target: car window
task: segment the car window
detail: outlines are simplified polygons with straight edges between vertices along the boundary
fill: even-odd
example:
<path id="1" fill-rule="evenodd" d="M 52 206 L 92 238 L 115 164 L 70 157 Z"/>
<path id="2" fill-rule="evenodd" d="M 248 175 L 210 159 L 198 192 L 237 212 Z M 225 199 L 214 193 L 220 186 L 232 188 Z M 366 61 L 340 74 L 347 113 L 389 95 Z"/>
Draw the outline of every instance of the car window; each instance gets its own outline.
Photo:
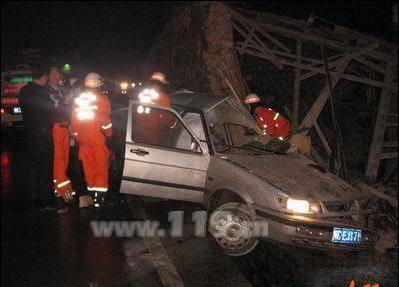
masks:
<path id="1" fill-rule="evenodd" d="M 208 151 L 208 149 L 205 132 L 200 113 L 192 112 L 187 112 L 182 115 L 183 120 L 186 124 L 192 131 L 197 138 L 203 143 L 202 147 Z"/>
<path id="2" fill-rule="evenodd" d="M 230 145 L 240 146 L 243 144 L 247 143 L 249 134 L 253 134 L 253 136 L 262 136 L 262 133 L 257 126 L 255 121 L 247 110 L 242 105 L 242 104 L 232 99 L 228 99 L 209 112 L 208 112 L 206 116 L 208 120 L 211 137 L 212 141 L 215 146 L 215 148 L 218 152 L 222 152 L 226 150 L 226 145 Z"/>
<path id="3" fill-rule="evenodd" d="M 212 139 L 214 147 L 215 147 L 216 151 L 221 152 L 223 152 L 225 149 L 229 144 L 228 137 L 228 135 L 225 130 L 223 125 L 219 123 L 216 124 L 210 123 L 210 135 Z"/>
<path id="4" fill-rule="evenodd" d="M 201 152 L 198 144 L 178 118 L 171 112 L 160 108 L 138 105 L 134 105 L 132 112 L 132 141 L 134 142 L 181 150 L 195 152 Z"/>
<path id="5" fill-rule="evenodd" d="M 253 129 L 246 126 L 235 124 L 228 124 L 228 129 L 230 136 L 231 140 L 231 144 L 236 147 L 240 147 L 245 145 L 253 141 L 255 135 L 256 136 L 258 135 L 257 134 Z"/>

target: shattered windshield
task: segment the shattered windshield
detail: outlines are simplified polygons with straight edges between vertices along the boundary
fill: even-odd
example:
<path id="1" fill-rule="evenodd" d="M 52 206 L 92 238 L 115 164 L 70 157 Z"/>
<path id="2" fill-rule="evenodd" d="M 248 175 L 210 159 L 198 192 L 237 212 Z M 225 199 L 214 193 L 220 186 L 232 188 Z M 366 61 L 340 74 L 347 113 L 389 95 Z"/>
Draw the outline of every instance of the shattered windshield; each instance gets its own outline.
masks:
<path id="1" fill-rule="evenodd" d="M 273 139 L 263 133 L 257 126 L 255 121 L 242 104 L 231 98 L 229 98 L 206 114 L 209 124 L 210 136 L 217 152 L 222 153 L 229 151 L 245 150 L 249 151 L 253 154 L 276 153 L 282 153 L 286 150 L 287 142 Z"/>

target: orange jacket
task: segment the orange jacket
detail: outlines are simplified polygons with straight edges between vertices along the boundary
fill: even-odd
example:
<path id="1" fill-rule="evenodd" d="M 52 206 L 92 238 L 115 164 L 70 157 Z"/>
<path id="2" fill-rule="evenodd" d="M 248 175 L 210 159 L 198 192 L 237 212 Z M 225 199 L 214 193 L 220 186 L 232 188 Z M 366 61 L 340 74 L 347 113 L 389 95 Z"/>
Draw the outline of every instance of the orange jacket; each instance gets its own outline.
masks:
<path id="1" fill-rule="evenodd" d="M 169 109 L 170 105 L 170 100 L 168 95 L 162 92 L 159 92 L 159 98 L 155 100 L 154 99 L 154 104 L 155 104 L 159 105 L 163 107 L 168 107 Z"/>
<path id="2" fill-rule="evenodd" d="M 280 137 L 285 138 L 291 134 L 292 130 L 291 123 L 287 120 L 277 112 L 269 108 L 263 107 L 258 107 L 255 109 L 255 113 L 258 127 L 265 133 L 272 137 Z"/>
<path id="3" fill-rule="evenodd" d="M 156 145 L 160 144 L 160 138 L 162 134 L 163 129 L 167 126 L 173 126 L 173 117 L 167 112 L 156 110 L 158 111 L 146 113 L 139 113 L 134 123 L 140 127 L 140 139 L 148 144 L 152 144 Z M 162 107 L 170 107 L 170 100 L 168 95 L 162 92 L 158 92 L 160 97 L 151 103 L 158 105 Z"/>
<path id="4" fill-rule="evenodd" d="M 107 96 L 96 91 L 90 91 L 82 94 L 78 97 L 75 100 L 72 107 L 71 124 L 71 132 L 78 142 L 89 142 L 101 140 L 105 140 L 105 137 L 109 137 L 112 136 L 112 124 L 110 119 L 111 113 L 111 108 L 109 100 Z"/>

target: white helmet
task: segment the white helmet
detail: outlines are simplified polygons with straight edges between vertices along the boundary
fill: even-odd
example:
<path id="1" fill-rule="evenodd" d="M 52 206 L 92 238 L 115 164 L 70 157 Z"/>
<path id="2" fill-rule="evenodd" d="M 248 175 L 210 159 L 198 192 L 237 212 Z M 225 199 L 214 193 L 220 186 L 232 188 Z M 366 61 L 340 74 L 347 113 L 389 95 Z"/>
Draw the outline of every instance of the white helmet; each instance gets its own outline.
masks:
<path id="1" fill-rule="evenodd" d="M 159 72 L 155 72 L 151 77 L 151 78 L 149 79 L 158 81 L 166 85 L 166 84 L 170 84 L 169 83 L 166 79 L 165 75 L 163 73 Z"/>
<path id="2" fill-rule="evenodd" d="M 249 104 L 256 103 L 260 102 L 261 100 L 258 95 L 257 95 L 253 93 L 249 94 L 248 95 L 245 99 L 245 104 Z"/>
<path id="3" fill-rule="evenodd" d="M 90 73 L 86 75 L 84 82 L 85 87 L 92 88 L 97 88 L 102 86 L 103 84 L 103 80 L 101 76 L 99 74 L 95 73 Z"/>

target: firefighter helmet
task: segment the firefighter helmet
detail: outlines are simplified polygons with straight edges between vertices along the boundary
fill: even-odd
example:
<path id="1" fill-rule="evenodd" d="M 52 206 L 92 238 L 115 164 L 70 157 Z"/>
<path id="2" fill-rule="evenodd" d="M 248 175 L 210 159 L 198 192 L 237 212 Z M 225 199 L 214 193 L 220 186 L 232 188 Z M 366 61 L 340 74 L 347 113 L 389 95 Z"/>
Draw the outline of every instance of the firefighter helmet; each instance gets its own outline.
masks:
<path id="1" fill-rule="evenodd" d="M 258 95 L 257 95 L 253 93 L 249 94 L 245 99 L 245 104 L 249 104 L 256 103 L 260 102 L 261 100 Z"/>
<path id="2" fill-rule="evenodd" d="M 166 78 L 164 74 L 160 72 L 155 72 L 151 77 L 150 79 L 153 80 L 155 80 L 160 82 L 164 84 L 165 85 L 170 83 L 166 80 Z"/>
<path id="3" fill-rule="evenodd" d="M 99 74 L 95 73 L 90 73 L 86 75 L 84 82 L 85 87 L 92 88 L 97 88 L 102 86 L 103 84 L 103 79 Z"/>

